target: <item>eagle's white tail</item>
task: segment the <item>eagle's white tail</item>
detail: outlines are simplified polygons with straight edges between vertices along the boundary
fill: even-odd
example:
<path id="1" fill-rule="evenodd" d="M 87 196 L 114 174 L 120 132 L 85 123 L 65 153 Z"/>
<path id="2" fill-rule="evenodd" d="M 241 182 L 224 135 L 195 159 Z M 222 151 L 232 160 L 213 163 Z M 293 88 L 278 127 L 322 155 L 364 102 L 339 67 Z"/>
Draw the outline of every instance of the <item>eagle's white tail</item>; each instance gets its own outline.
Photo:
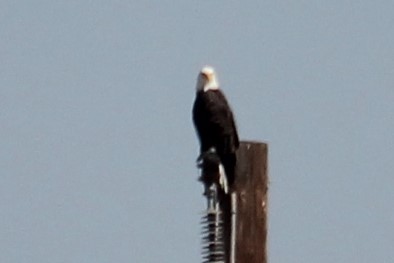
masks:
<path id="1" fill-rule="evenodd" d="M 226 174 L 224 168 L 224 167 L 220 162 L 219 167 L 219 184 L 220 186 L 227 195 L 228 192 L 228 183 Z"/>

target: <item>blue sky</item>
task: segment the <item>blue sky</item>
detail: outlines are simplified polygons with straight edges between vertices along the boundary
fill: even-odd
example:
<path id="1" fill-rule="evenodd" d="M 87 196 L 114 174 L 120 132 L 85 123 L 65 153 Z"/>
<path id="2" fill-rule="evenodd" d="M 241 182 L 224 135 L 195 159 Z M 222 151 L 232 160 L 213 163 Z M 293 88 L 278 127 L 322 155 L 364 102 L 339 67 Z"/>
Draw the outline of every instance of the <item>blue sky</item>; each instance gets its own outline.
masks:
<path id="1" fill-rule="evenodd" d="M 220 83 L 234 110 L 241 139 L 267 141 L 270 149 L 269 260 L 276 263 L 295 262 L 393 262 L 394 224 L 394 177 L 394 34 L 394 4 L 390 1 L 243 1 L 79 1 L 4 1 L 0 3 L 0 168 L 0 261 L 14 263 L 103 262 L 200 262 L 200 214 L 205 205 L 194 162 L 198 152 L 198 144 L 190 117 L 197 73 L 204 64 L 212 64 L 217 70 Z"/>

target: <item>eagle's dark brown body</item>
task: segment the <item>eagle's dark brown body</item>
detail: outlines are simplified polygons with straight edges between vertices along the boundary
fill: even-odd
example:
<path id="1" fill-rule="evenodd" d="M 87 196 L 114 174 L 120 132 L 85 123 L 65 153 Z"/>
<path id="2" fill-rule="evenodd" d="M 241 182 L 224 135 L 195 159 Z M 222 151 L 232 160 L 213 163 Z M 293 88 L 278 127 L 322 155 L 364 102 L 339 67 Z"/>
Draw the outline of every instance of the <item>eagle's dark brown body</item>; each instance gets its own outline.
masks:
<path id="1" fill-rule="evenodd" d="M 196 93 L 196 97 L 193 108 L 193 119 L 200 142 L 200 150 L 201 154 L 213 148 L 214 148 L 220 158 L 225 170 L 230 187 L 234 181 L 234 176 L 236 161 L 236 151 L 239 146 L 239 140 L 232 111 L 224 95 L 218 88 L 214 90 L 201 90 Z"/>

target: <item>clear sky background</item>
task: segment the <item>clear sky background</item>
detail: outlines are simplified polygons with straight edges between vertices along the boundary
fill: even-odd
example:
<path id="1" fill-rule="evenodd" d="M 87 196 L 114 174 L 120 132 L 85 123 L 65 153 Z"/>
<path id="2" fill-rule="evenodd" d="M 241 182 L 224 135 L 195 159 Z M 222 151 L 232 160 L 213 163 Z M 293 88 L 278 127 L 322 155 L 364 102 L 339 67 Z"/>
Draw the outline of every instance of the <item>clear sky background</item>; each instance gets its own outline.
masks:
<path id="1" fill-rule="evenodd" d="M 211 63 L 217 70 L 221 84 L 234 110 L 241 139 L 268 141 L 270 151 L 269 258 L 271 263 L 333 263 L 394 262 L 394 3 L 390 1 L 189 1 L 181 0 L 141 1 L 91 1 L 2 0 L 0 7 L 0 262 L 15 263 L 200 262 L 200 214 L 205 205 L 195 163 L 198 147 L 190 113 L 195 93 L 195 83 L 198 72 L 203 65 Z"/>

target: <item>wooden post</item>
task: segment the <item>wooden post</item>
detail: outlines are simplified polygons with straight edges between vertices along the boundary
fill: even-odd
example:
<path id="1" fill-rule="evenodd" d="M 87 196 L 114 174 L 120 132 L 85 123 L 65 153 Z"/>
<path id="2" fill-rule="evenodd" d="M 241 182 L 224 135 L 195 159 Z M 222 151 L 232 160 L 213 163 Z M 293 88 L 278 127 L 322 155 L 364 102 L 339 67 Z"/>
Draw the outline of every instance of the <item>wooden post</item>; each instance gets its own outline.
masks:
<path id="1" fill-rule="evenodd" d="M 235 213 L 232 217 L 236 228 L 232 230 L 235 242 L 232 247 L 232 253 L 234 253 L 234 263 L 267 263 L 266 242 L 267 244 L 267 222 L 268 188 L 267 160 L 268 150 L 268 144 L 257 142 L 241 142 L 237 155 L 236 181 L 234 183 L 234 190 L 235 198 L 233 198 Z"/>

